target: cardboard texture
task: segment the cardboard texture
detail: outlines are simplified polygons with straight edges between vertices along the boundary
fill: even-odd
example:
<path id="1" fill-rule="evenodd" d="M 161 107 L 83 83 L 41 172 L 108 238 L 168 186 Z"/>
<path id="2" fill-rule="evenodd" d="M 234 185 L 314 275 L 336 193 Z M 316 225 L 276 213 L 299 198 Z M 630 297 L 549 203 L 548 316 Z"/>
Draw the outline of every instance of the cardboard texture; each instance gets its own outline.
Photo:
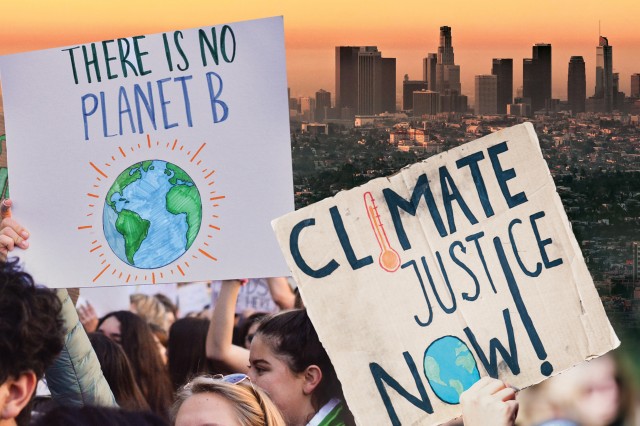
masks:
<path id="1" fill-rule="evenodd" d="M 436 425 L 460 415 L 459 395 L 482 376 L 498 377 L 519 388 L 530 386 L 586 360 L 603 354 L 620 344 L 608 321 L 550 175 L 532 125 L 527 123 L 494 133 L 404 169 L 394 176 L 375 180 L 274 220 L 272 224 L 314 325 L 339 375 L 347 401 L 359 424 Z"/>
<path id="2" fill-rule="evenodd" d="M 9 170 L 15 217 L 31 232 L 30 249 L 18 254 L 36 281 L 52 287 L 89 287 L 288 275 L 288 269 L 280 254 L 269 221 L 294 209 L 293 199 L 283 17 L 270 18 L 110 40 L 0 57 L 0 75 L 4 100 Z"/>

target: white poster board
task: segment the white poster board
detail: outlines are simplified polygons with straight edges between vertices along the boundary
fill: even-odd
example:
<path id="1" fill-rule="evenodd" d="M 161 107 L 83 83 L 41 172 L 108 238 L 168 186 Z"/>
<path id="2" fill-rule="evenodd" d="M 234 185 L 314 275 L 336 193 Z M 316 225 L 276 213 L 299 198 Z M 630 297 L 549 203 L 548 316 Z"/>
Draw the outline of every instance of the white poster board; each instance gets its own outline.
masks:
<path id="1" fill-rule="evenodd" d="M 289 271 L 280 254 L 269 223 L 272 219 L 293 210 L 293 197 L 283 25 L 282 17 L 272 18 L 149 35 L 144 35 L 0 57 L 0 76 L 3 91 L 11 187 L 15 217 L 31 231 L 30 249 L 18 254 L 37 281 L 52 287 L 103 286 L 287 275 Z"/>
<path id="2" fill-rule="evenodd" d="M 375 180 L 275 220 L 274 229 L 320 339 L 330 355 L 358 425 L 436 425 L 460 415 L 459 395 L 482 376 L 499 377 L 515 387 L 524 388 L 616 347 L 619 342 L 608 321 L 550 175 L 531 123 L 525 123 L 479 139 L 406 168 L 394 176 Z"/>

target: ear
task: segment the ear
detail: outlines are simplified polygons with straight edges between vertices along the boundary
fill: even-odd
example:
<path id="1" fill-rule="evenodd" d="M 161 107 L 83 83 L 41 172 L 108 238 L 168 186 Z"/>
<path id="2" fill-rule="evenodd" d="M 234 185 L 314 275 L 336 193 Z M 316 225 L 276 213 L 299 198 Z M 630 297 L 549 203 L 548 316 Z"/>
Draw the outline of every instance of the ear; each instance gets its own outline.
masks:
<path id="1" fill-rule="evenodd" d="M 303 373 L 304 377 L 303 391 L 305 395 L 311 395 L 315 389 L 321 381 L 323 376 L 320 368 L 316 365 L 309 365 Z"/>
<path id="2" fill-rule="evenodd" d="M 10 377 L 5 383 L 8 387 L 8 394 L 1 412 L 0 413 L 0 418 L 5 419 L 12 419 L 17 417 L 25 406 L 28 404 L 33 394 L 37 384 L 36 374 L 31 371 L 22 374 L 16 379 Z"/>

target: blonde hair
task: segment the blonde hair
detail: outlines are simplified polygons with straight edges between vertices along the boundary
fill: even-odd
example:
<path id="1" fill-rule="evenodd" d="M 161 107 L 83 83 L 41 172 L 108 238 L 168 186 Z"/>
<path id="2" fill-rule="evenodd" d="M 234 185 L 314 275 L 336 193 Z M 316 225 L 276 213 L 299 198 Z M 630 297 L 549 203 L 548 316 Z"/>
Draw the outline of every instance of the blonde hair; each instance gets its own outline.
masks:
<path id="1" fill-rule="evenodd" d="M 231 402 L 242 426 L 285 426 L 285 422 L 280 412 L 265 392 L 255 387 L 247 380 L 234 384 L 225 382 L 220 378 L 203 375 L 193 379 L 177 391 L 175 401 L 170 411 L 171 424 L 175 425 L 178 412 L 183 403 L 190 397 L 197 394 L 210 393 L 219 395 Z"/>
<path id="2" fill-rule="evenodd" d="M 168 312 L 164 305 L 157 299 L 155 297 L 144 294 L 137 293 L 130 296 L 131 311 L 135 313 L 145 320 L 148 323 L 157 326 L 166 332 L 167 332 L 169 327 L 168 320 Z"/>

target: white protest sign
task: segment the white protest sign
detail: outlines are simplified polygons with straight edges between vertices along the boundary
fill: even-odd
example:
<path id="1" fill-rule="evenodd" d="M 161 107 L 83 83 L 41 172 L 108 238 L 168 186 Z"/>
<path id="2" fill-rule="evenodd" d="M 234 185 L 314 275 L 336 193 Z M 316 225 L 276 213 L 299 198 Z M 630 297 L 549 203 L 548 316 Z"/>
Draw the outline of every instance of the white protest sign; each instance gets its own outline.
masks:
<path id="1" fill-rule="evenodd" d="M 36 280 L 52 287 L 99 286 L 287 275 L 288 271 L 270 227 L 271 219 L 293 210 L 293 199 L 283 21 L 280 17 L 144 35 L 0 57 L 0 75 L 3 91 L 11 187 L 15 217 L 31 231 L 31 248 L 19 255 Z"/>
<path id="2" fill-rule="evenodd" d="M 210 294 L 209 283 L 205 282 L 196 282 L 192 283 L 187 283 L 180 285 L 177 289 L 178 305 L 180 312 L 180 316 L 183 317 L 192 313 L 197 313 L 205 309 L 205 308 L 210 302 Z"/>
<path id="3" fill-rule="evenodd" d="M 498 377 L 521 389 L 587 359 L 603 354 L 619 344 L 602 307 L 541 152 L 532 124 L 525 123 L 479 139 L 407 168 L 392 177 L 378 179 L 275 220 L 273 224 L 282 249 L 294 275 L 311 318 L 341 380 L 347 401 L 359 424 L 436 425 L 461 414 L 459 395 L 482 376 Z"/>
<path id="4" fill-rule="evenodd" d="M 272 298 L 268 283 L 266 278 L 260 278 L 258 279 L 250 279 L 247 284 L 241 287 L 238 296 L 235 309 L 236 313 L 240 314 L 248 310 L 260 312 L 277 312 L 279 308 Z M 212 306 L 214 306 L 218 298 L 221 289 L 222 281 L 214 281 L 211 286 L 212 290 Z"/>

